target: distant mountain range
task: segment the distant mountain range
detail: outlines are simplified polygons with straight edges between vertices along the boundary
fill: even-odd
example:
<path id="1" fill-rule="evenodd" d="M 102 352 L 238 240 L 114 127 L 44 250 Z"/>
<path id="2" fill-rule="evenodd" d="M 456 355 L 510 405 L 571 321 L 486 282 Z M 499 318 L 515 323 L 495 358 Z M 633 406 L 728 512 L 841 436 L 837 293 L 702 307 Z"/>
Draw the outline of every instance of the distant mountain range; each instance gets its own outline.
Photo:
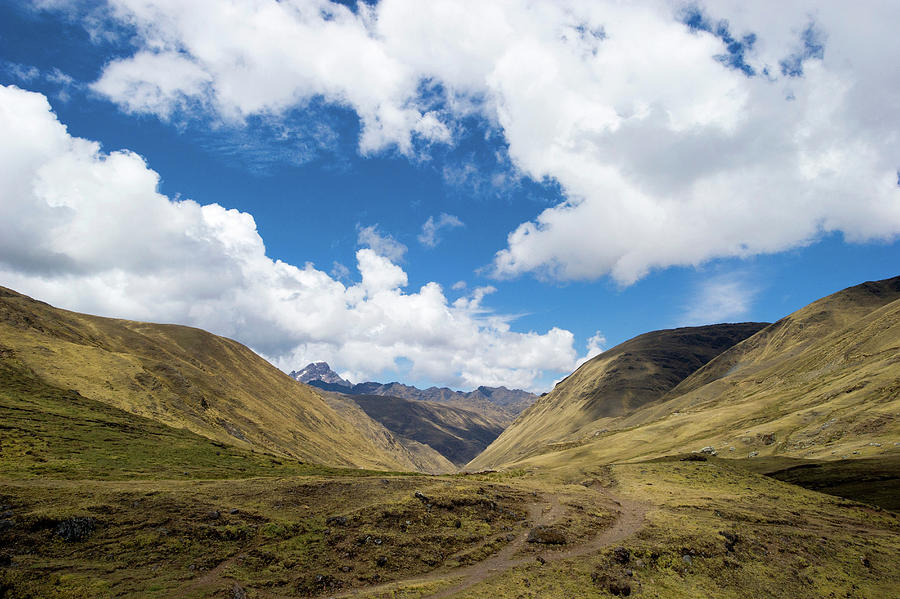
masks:
<path id="1" fill-rule="evenodd" d="M 291 372 L 290 376 L 296 380 L 322 389 L 352 395 L 371 395 L 395 397 L 405 399 L 446 403 L 480 412 L 505 425 L 511 423 L 513 419 L 537 399 L 538 395 L 523 390 L 482 386 L 470 392 L 456 391 L 446 387 L 431 387 L 423 389 L 397 382 L 381 383 L 372 381 L 354 384 L 342 378 L 330 368 L 326 362 L 316 362 L 309 364 L 300 370 Z"/>
<path id="2" fill-rule="evenodd" d="M 326 362 L 315 362 L 289 374 L 295 380 L 331 393 L 330 399 L 335 405 L 342 399 L 354 403 L 371 418 L 385 427 L 402 443 L 411 448 L 417 443 L 432 449 L 458 467 L 473 459 L 493 441 L 517 416 L 538 398 L 535 394 L 520 390 L 511 390 L 504 387 L 481 387 L 469 392 L 454 391 L 446 387 L 431 387 L 424 389 L 395 382 L 388 383 L 368 382 L 353 384 L 336 374 Z"/>

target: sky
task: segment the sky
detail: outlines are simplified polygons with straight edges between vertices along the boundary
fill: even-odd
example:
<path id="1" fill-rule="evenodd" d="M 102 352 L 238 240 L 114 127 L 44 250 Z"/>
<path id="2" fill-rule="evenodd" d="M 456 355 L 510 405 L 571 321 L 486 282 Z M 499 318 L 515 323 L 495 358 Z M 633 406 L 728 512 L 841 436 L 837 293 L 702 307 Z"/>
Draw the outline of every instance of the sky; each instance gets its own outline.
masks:
<path id="1" fill-rule="evenodd" d="M 192 325 L 242 341 L 286 372 L 323 359 L 350 381 L 379 380 L 470 389 L 482 384 L 545 391 L 586 359 L 649 330 L 723 322 L 772 321 L 843 287 L 900 274 L 900 41 L 900 2 L 871 0 L 863 9 L 845 2 L 717 2 L 561 0 L 386 0 L 364 3 L 309 0 L 0 0 L 0 284 L 63 308 L 107 316 Z"/>

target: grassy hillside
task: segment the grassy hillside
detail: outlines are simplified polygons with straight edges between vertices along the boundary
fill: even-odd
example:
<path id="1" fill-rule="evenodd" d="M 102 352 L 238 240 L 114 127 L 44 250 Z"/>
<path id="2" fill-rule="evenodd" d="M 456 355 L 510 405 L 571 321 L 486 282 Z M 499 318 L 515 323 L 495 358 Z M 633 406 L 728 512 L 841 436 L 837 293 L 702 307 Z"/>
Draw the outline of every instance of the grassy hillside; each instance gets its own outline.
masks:
<path id="1" fill-rule="evenodd" d="M 214 441 L 181 428 L 173 428 L 85 397 L 76 391 L 58 388 L 43 382 L 7 349 L 0 354 L 0 478 L 27 480 L 51 478 L 84 479 L 159 478 L 227 478 L 249 476 L 278 476 L 355 473 L 302 462 L 277 455 L 254 452 Z"/>
<path id="2" fill-rule="evenodd" d="M 659 461 L 607 466 L 579 464 L 562 471 L 486 475 L 474 477 L 310 476 L 198 481 L 157 480 L 77 481 L 50 479 L 0 482 L 0 594 L 6 598 L 185 597 L 253 598 L 324 597 L 416 598 L 437 597 L 561 599 L 631 595 L 672 599 L 702 597 L 890 597 L 900 583 L 900 527 L 894 514 L 803 489 L 738 468 L 733 461 L 684 462 L 671 458 Z"/>
<path id="3" fill-rule="evenodd" d="M 412 470 L 413 463 L 376 445 L 326 404 L 316 391 L 301 385 L 237 342 L 189 327 L 144 323 L 91 316 L 57 309 L 5 288 L 0 288 L 0 348 L 11 353 L 50 386 L 77 391 L 80 395 L 175 428 L 183 428 L 216 441 L 244 449 L 254 449 L 329 465 Z"/>
<path id="4" fill-rule="evenodd" d="M 619 418 L 604 420 L 602 430 L 594 424 L 539 444 L 529 440 L 519 443 L 521 418 L 468 467 L 480 468 L 529 464 L 547 466 L 570 461 L 598 461 L 602 463 L 698 450 L 709 445 L 726 457 L 787 456 L 814 459 L 840 459 L 889 455 L 900 440 L 900 291 L 897 279 L 856 286 L 825 298 L 764 329 L 721 355 L 664 396 L 663 400 Z M 791 330 L 794 341 L 784 335 Z"/>
<path id="5" fill-rule="evenodd" d="M 587 431 L 599 431 L 609 426 L 608 421 L 633 412 L 661 398 L 685 378 L 723 351 L 765 327 L 765 323 L 745 323 L 690 327 L 646 333 L 616 346 L 589 360 L 521 415 L 470 467 L 477 468 L 497 465 L 516 456 L 527 455 L 553 444 L 569 442 L 573 435 L 580 437 Z"/>
<path id="6" fill-rule="evenodd" d="M 429 446 L 455 465 L 466 464 L 492 442 L 503 430 L 502 426 L 482 415 L 473 411 L 433 402 L 375 395 L 354 395 L 347 398 L 353 401 L 373 419 L 381 423 L 394 434 Z"/>

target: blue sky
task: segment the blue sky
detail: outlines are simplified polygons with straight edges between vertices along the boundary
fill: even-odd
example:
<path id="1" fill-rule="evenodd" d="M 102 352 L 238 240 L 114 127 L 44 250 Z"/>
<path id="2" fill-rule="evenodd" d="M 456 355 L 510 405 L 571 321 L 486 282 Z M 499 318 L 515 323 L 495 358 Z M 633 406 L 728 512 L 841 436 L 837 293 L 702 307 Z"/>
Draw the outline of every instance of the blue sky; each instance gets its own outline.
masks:
<path id="1" fill-rule="evenodd" d="M 546 389 L 588 356 L 648 330 L 723 321 L 772 321 L 826 294 L 859 282 L 898 275 L 900 131 L 889 109 L 900 98 L 900 78 L 884 60 L 894 46 L 888 2 L 865 15 L 799 5 L 777 17 L 735 5 L 661 2 L 638 8 L 601 3 L 499 3 L 489 8 L 439 2 L 426 6 L 397 0 L 350 11 L 323 1 L 281 3 L 76 2 L 0 2 L 0 103 L 7 132 L 0 149 L 11 158 L 0 198 L 6 243 L 0 243 L 0 283 L 67 308 L 114 316 L 196 325 L 246 342 L 286 371 L 323 358 L 353 380 L 376 379 L 467 388 L 480 384 Z M 427 221 L 443 225 L 425 235 Z M 72 139 L 99 142 L 90 149 Z"/>

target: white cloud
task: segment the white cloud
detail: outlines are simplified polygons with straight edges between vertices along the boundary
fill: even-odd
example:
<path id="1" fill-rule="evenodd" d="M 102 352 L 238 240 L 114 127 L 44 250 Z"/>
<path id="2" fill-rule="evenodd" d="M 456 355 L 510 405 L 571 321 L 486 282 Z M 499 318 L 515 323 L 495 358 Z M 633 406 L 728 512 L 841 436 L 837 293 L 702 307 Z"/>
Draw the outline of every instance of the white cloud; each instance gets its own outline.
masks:
<path id="1" fill-rule="evenodd" d="M 411 378 L 468 388 L 483 384 L 537 389 L 547 373 L 570 371 L 577 358 L 571 333 L 554 327 L 545 333 L 511 331 L 510 318 L 490 312 L 481 302 L 494 288 L 477 288 L 467 297 L 450 304 L 439 285 L 433 282 L 406 292 L 407 274 L 379 246 L 386 238 L 373 227 L 359 230 L 369 246 L 356 251 L 359 281 L 346 284 L 309 264 L 299 267 L 269 258 L 251 215 L 217 205 L 170 199 L 157 191 L 159 177 L 138 155 L 127 151 L 104 153 L 96 142 L 70 136 L 43 95 L 0 85 L 0 219 L 0 283 L 64 308 L 135 319 L 189 324 L 237 339 L 256 349 L 287 371 L 314 360 L 326 360 L 358 379 L 371 379 L 403 362 Z"/>
<path id="2" fill-rule="evenodd" d="M 3 71 L 16 80 L 25 83 L 31 82 L 40 77 L 41 73 L 39 69 L 32 65 L 27 65 L 6 61 L 2 61 L 2 67 Z"/>
<path id="3" fill-rule="evenodd" d="M 361 121 L 360 151 L 367 153 L 393 147 L 412 154 L 414 142 L 449 143 L 462 118 L 478 113 L 503 134 L 517 175 L 558 181 L 568 200 L 516 228 L 492 263 L 498 277 L 532 273 L 557 279 L 589 279 L 610 274 L 622 284 L 632 283 L 654 268 L 699 264 L 712 258 L 776 252 L 812 242 L 824 232 L 841 232 L 849 242 L 895 238 L 900 230 L 900 188 L 897 184 L 900 131 L 893 111 L 900 101 L 900 70 L 884 68 L 886 58 L 900 54 L 898 2 L 870 1 L 864 11 L 845 3 L 807 0 L 778 5 L 729 1 L 702 4 L 673 0 L 639 3 L 563 0 L 460 3 L 456 0 L 386 0 L 355 12 L 327 1 L 221 0 L 109 0 L 118 19 L 137 27 L 139 50 L 108 65 L 94 87 L 127 110 L 169 115 L 194 103 L 234 124 L 251 115 L 278 115 L 317 98 L 355 110 Z M 757 36 L 741 58 L 756 77 L 726 65 L 727 43 L 708 31 L 693 31 L 681 22 L 689 6 L 699 6 L 711 24 L 724 18 L 733 37 Z M 810 53 L 804 42 L 805 31 L 813 31 L 825 50 Z M 781 72 L 784 61 L 802 66 L 802 77 Z M 468 178 L 464 172 L 448 174 L 449 179 Z"/>
<path id="4" fill-rule="evenodd" d="M 185 55 L 171 51 L 152 52 L 143 51 L 136 54 L 126 61 L 114 61 L 107 65 L 102 78 L 91 86 L 94 91 L 109 97 L 117 98 L 121 107 L 129 112 L 154 114 L 167 121 L 174 111 L 193 101 L 202 101 L 211 91 L 212 76 Z"/>
<path id="5" fill-rule="evenodd" d="M 456 216 L 444 213 L 441 213 L 436 221 L 431 215 L 423 225 L 422 231 L 418 236 L 419 242 L 430 248 L 434 248 L 441 240 L 439 233 L 441 229 L 462 227 L 465 224 Z"/>
<path id="6" fill-rule="evenodd" d="M 349 279 L 351 274 L 350 269 L 345 265 L 337 261 L 333 261 L 332 269 L 330 273 L 334 279 L 341 281 Z"/>
<path id="7" fill-rule="evenodd" d="M 586 354 L 576 362 L 576 368 L 580 366 L 594 357 L 602 353 L 606 349 L 607 339 L 599 330 L 586 341 Z"/>
<path id="8" fill-rule="evenodd" d="M 357 226 L 358 234 L 357 241 L 358 245 L 372 249 L 378 255 L 383 256 L 394 262 L 401 261 L 408 248 L 388 234 L 382 234 L 379 230 L 377 224 L 365 227 Z"/>
<path id="9" fill-rule="evenodd" d="M 730 273 L 726 275 L 713 276 L 699 284 L 690 302 L 685 308 L 679 326 L 693 326 L 739 321 L 750 311 L 753 301 L 759 290 L 749 282 L 742 273 Z"/>

